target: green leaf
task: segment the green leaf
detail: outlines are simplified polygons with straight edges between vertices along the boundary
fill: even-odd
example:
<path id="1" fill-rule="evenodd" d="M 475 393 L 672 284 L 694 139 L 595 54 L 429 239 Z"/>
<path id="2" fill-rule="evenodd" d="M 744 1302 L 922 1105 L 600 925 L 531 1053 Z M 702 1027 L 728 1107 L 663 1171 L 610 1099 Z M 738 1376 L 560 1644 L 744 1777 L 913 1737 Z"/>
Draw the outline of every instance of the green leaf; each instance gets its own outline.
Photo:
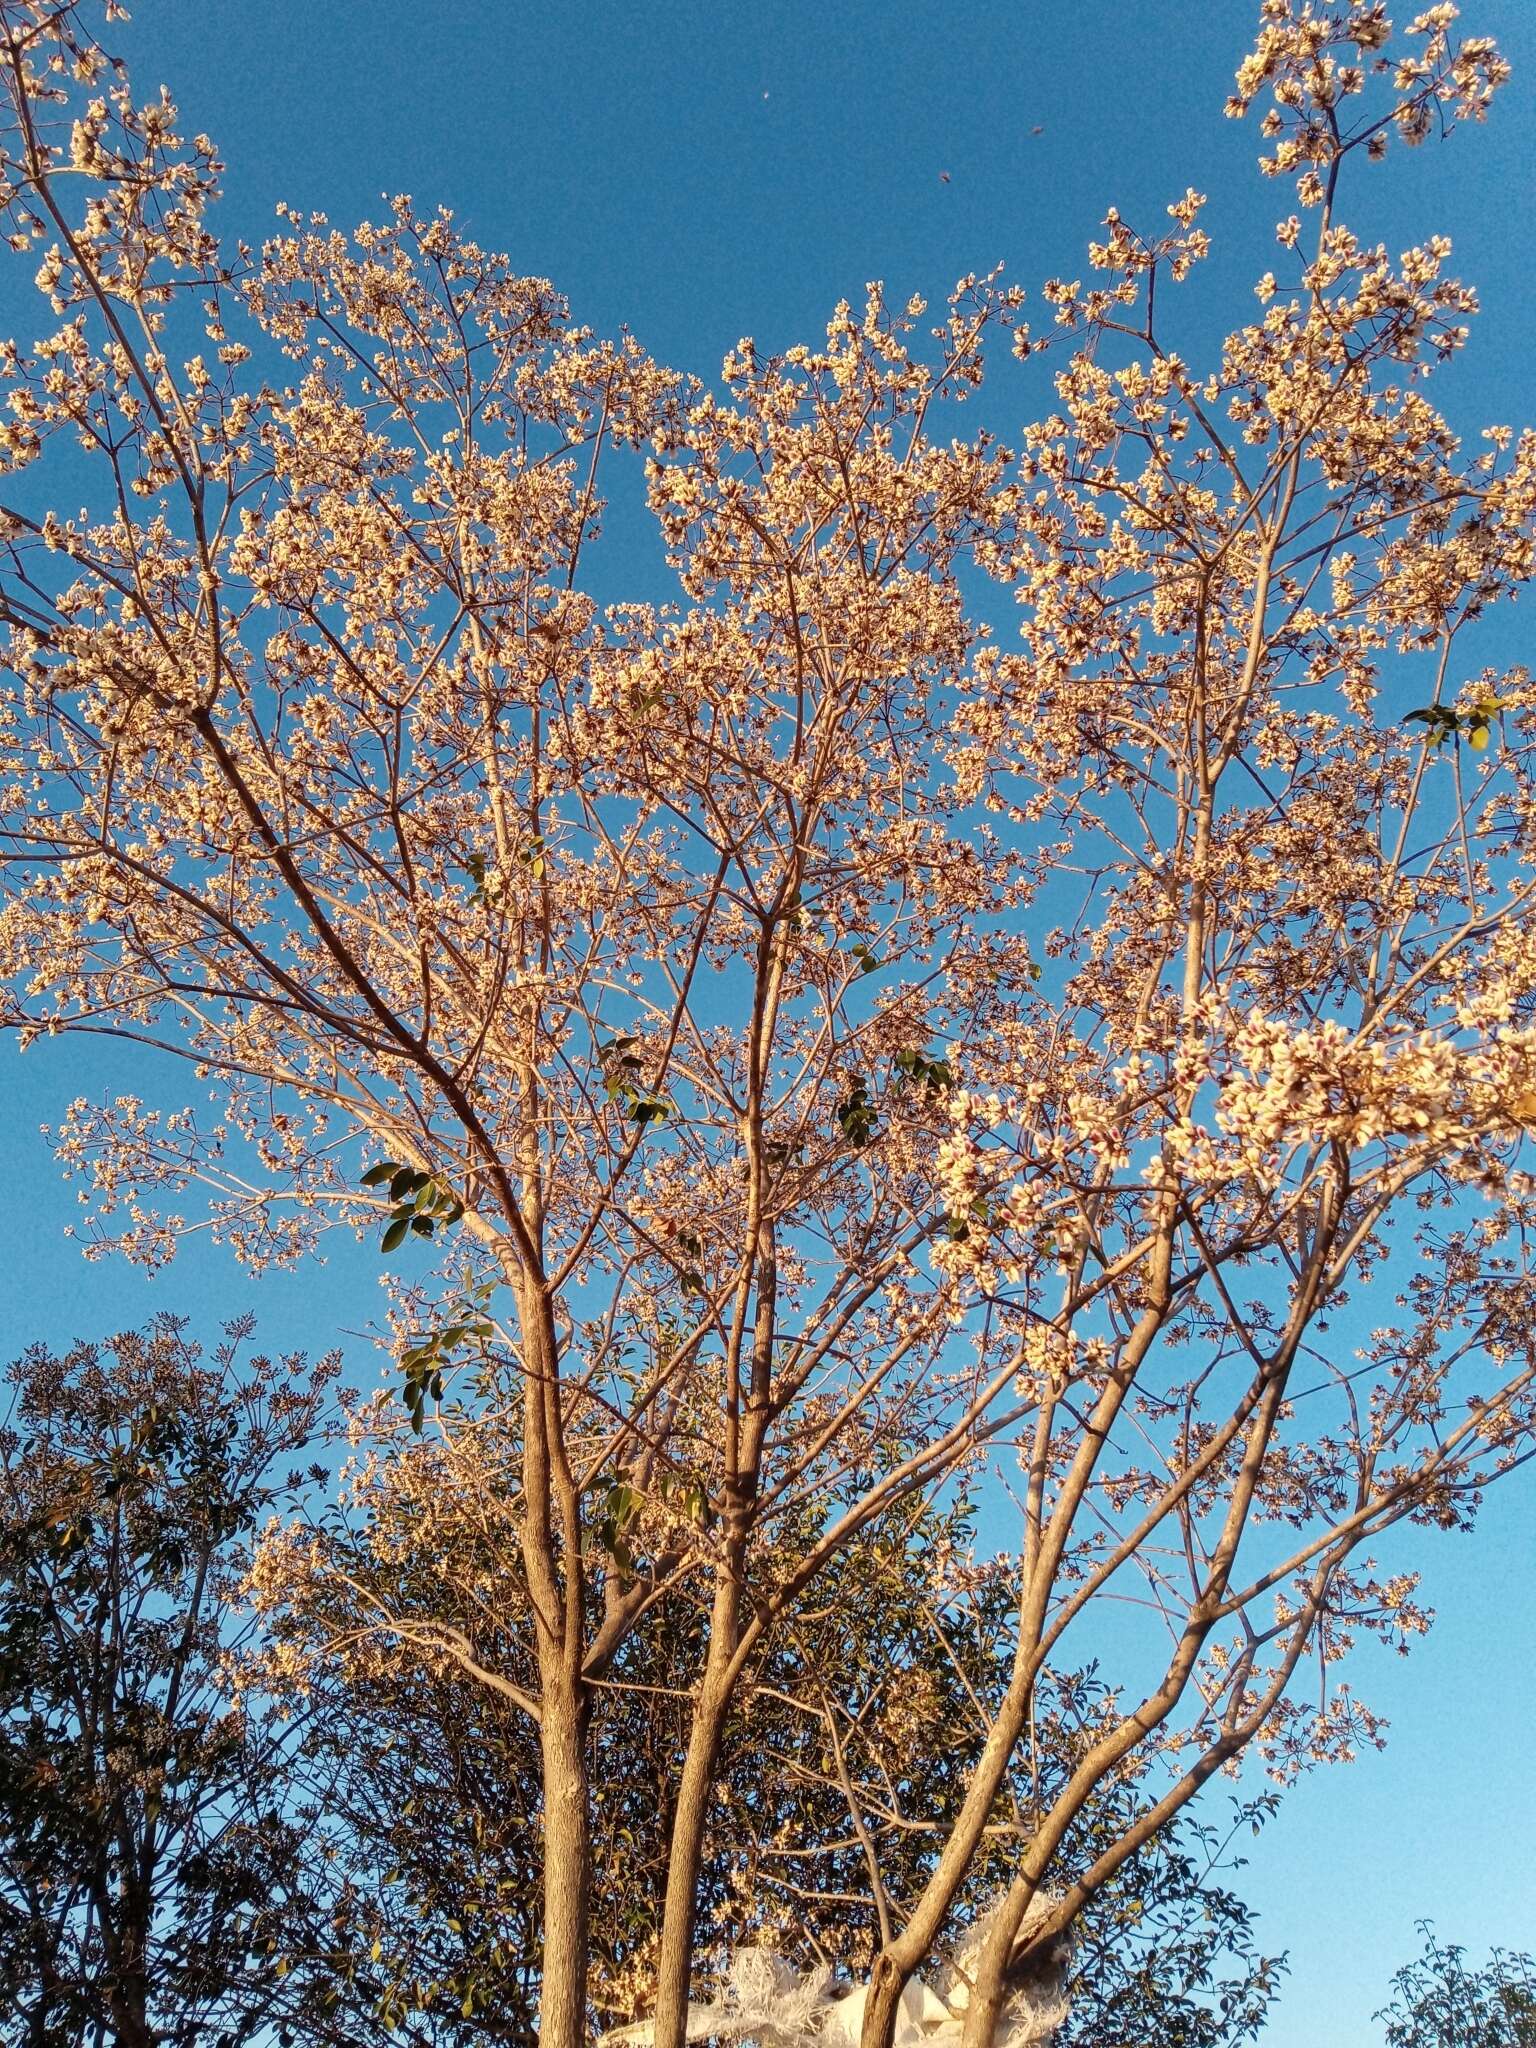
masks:
<path id="1" fill-rule="evenodd" d="M 1487 718 L 1476 712 L 1469 714 L 1466 723 L 1455 709 L 1441 705 L 1420 708 L 1406 715 L 1406 723 L 1422 723 L 1426 728 L 1426 744 L 1432 748 L 1439 748 L 1448 741 L 1458 738 L 1464 729 L 1471 735 L 1478 724 L 1487 725 Z M 1486 745 L 1486 735 L 1481 744 Z"/>
<path id="2" fill-rule="evenodd" d="M 369 1169 L 362 1177 L 362 1185 L 368 1187 L 378 1186 L 392 1180 L 400 1169 L 397 1162 L 386 1160 Z"/>
<path id="3" fill-rule="evenodd" d="M 932 1059 L 914 1050 L 903 1050 L 897 1054 L 894 1063 L 898 1073 L 929 1095 L 946 1091 L 954 1086 L 954 1073 L 948 1061 L 941 1057 Z"/>
<path id="4" fill-rule="evenodd" d="M 962 1215 L 954 1212 L 947 1214 L 944 1221 L 945 1234 L 951 1242 L 963 1243 L 969 1240 L 972 1225 L 984 1225 L 990 1220 L 991 1208 L 985 1197 L 978 1196 L 971 1201 L 967 1214 Z"/>
<path id="5" fill-rule="evenodd" d="M 383 1236 L 381 1248 L 385 1255 L 392 1253 L 404 1239 L 408 1231 L 411 1219 L 407 1217 L 397 1216 L 387 1227 Z"/>
<path id="6" fill-rule="evenodd" d="M 869 1143 L 875 1133 L 878 1113 L 867 1092 L 866 1085 L 862 1078 L 856 1078 L 848 1097 L 837 1106 L 836 1117 L 846 1141 L 856 1149 L 861 1149 Z"/>

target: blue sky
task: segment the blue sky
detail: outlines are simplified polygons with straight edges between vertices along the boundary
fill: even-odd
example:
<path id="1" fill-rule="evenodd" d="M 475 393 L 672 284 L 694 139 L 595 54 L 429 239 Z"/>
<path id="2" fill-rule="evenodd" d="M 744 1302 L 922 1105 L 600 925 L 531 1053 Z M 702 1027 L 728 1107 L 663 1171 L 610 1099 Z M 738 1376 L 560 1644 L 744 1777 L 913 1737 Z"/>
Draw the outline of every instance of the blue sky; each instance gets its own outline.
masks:
<path id="1" fill-rule="evenodd" d="M 957 275 L 1001 262 L 1032 294 L 1044 276 L 1082 274 L 1082 248 L 1109 205 L 1148 223 L 1191 184 L 1208 193 L 1215 257 L 1188 301 L 1192 335 L 1246 319 L 1289 195 L 1256 176 L 1254 126 L 1223 121 L 1220 107 L 1257 13 L 1254 0 L 896 0 L 759 0 L 749 9 L 693 1 L 459 0 L 451 8 L 394 0 L 145 0 L 124 41 L 141 87 L 165 77 L 193 125 L 215 135 L 230 163 L 225 231 L 259 241 L 280 198 L 348 225 L 395 191 L 452 207 L 480 240 L 554 281 L 599 331 L 626 324 L 662 359 L 707 375 L 742 334 L 771 347 L 815 337 L 834 303 L 874 278 L 938 301 Z M 1417 1916 L 1471 1947 L 1536 1944 L 1536 1785 L 1526 1733 L 1536 1699 L 1536 1478 L 1491 1501 L 1478 1537 L 1425 1544 L 1423 1558 L 1438 1629 L 1407 1662 L 1366 1656 L 1358 1682 L 1393 1718 L 1389 1752 L 1303 1784 L 1259 1843 L 1240 1887 L 1259 1911 L 1264 1944 L 1292 1951 L 1293 1976 L 1265 2048 L 1364 2048 L 1391 1970 L 1414 1951 Z M 72 1095 L 108 1080 L 153 1096 L 154 1076 L 122 1055 L 56 1046 L 0 1051 L 0 1106 L 12 1194 L 0 1275 L 0 1343 L 101 1333 L 168 1305 L 204 1322 L 254 1305 L 267 1344 L 323 1349 L 373 1313 L 372 1249 L 340 1247 L 323 1270 L 248 1283 L 216 1250 L 196 1250 L 156 1283 L 114 1266 L 85 1267 L 61 1234 L 75 1209 L 36 1131 Z M 1443 229 L 1483 296 L 1485 319 L 1453 386 L 1458 417 L 1521 421 L 1534 415 L 1536 0 L 1468 0 L 1467 27 L 1496 34 L 1517 70 L 1488 127 L 1366 178 L 1343 202 L 1346 219 L 1397 244 Z M 0 327 L 10 332 L 15 301 L 11 276 L 0 290 Z"/>

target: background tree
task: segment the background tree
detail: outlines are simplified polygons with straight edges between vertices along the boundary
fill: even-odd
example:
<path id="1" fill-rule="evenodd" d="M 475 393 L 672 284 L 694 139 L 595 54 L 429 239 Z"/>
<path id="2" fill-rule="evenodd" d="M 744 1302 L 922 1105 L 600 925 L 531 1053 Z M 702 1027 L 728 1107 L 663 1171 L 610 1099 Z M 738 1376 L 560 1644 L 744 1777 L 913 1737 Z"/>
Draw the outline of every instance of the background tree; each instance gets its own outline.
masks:
<path id="1" fill-rule="evenodd" d="M 343 1519 L 325 1518 L 330 1567 L 311 1582 L 316 1604 L 272 1617 L 286 1701 L 266 1700 L 231 1601 L 250 1534 L 298 1476 L 272 1473 L 313 1434 L 318 1390 L 302 1391 L 299 1361 L 240 1360 L 241 1326 L 208 1366 L 170 1318 L 104 1348 L 28 1352 L 8 1373 L 0 1623 L 4 1751 L 0 1779 L 0 1901 L 7 1937 L 0 1977 L 0 2039 L 20 2043 L 345 2041 L 384 2025 L 406 2042 L 537 2038 L 539 1759 L 523 1716 L 440 1658 L 379 1660 L 365 1628 L 336 1641 L 340 1588 L 418 1586 L 423 1612 L 440 1623 L 447 1582 L 494 1581 L 494 1553 L 445 1560 L 408 1487 L 376 1465 Z M 881 1936 L 852 1823 L 922 1861 L 929 1833 L 905 1828 L 900 1781 L 921 1774 L 928 1814 L 939 1778 L 960 1789 L 989 1697 L 1006 1675 L 1006 1588 L 997 1571 L 976 1570 L 964 1597 L 946 1584 L 946 1561 L 967 1555 L 974 1532 L 967 1507 L 889 1517 L 847 1558 L 738 1703 L 712 1825 L 702 1902 L 717 1951 L 768 1938 L 805 1963 L 830 1956 L 862 1972 Z M 1245 2040 L 1272 1987 L 1274 1966 L 1253 1953 L 1245 1910 L 1216 1880 L 1215 1844 L 1159 1844 L 1105 1898 L 1085 1933 L 1075 2023 L 1106 2044 L 1153 2024 L 1162 2040 L 1211 2043 Z M 664 1898 L 669 1816 L 656 1794 L 688 1729 L 684 1690 L 698 1646 L 666 1641 L 664 1616 L 631 1643 L 593 1724 L 604 1796 L 596 1862 L 596 1999 L 610 2021 L 646 2008 Z M 1081 1737 L 1088 1686 L 1040 1712 L 1032 1769 L 1058 1780 Z M 974 1890 L 982 1900 L 1019 1826 L 1016 1799 Z M 516 1656 L 527 1637 L 511 1620 L 478 1654 Z M 390 1454 L 435 1467 L 430 1444 L 395 1431 Z M 1217 1960 L 1227 1974 L 1206 2003 Z"/>
<path id="2" fill-rule="evenodd" d="M 345 2002 L 363 2026 L 385 2012 L 408 2039 L 536 2038 L 539 1990 L 539 1755 L 524 1713 L 498 1686 L 528 1683 L 526 1620 L 504 1605 L 494 1532 L 451 1504 L 462 1475 L 434 1430 L 417 1436 L 388 1399 L 354 1412 L 352 1469 L 340 1506 L 263 1552 L 258 1574 L 272 1684 L 303 1704 L 305 1776 L 341 1847 L 351 1931 Z M 859 1981 L 889 1930 L 887 1891 L 911 1893 L 929 1870 L 943 1826 L 957 1808 L 1012 1665 L 1009 1571 L 977 1556 L 974 1503 L 889 1508 L 829 1569 L 742 1678 L 721 1751 L 700 1886 L 701 1960 L 718 1974 L 741 1948 L 766 1942 L 802 1970 L 828 1960 Z M 1074 1965 L 1071 2040 L 1128 2048 L 1149 2040 L 1210 2048 L 1255 2037 L 1284 1966 L 1256 1952 L 1247 1910 L 1225 1884 L 1231 1836 L 1200 1825 L 1147 1845 L 1085 1914 Z M 594 1840 L 592 1998 L 602 2025 L 631 2021 L 651 2010 L 665 1902 L 674 1760 L 686 1744 L 701 1617 L 659 1605 L 633 1631 L 596 1694 L 590 1732 L 600 1810 Z M 1090 1674 L 1041 1688 L 1032 1739 L 999 1803 L 963 1902 L 969 1914 L 986 1906 L 1040 1809 L 1086 1747 L 1105 1694 Z M 1083 1851 L 1116 1838 L 1146 1800 L 1132 1777 L 1106 1790 Z M 637 1567 L 655 1539 L 639 1506 L 623 1520 L 623 1555 Z M 519 1457 L 507 1445 L 502 1486 L 512 1487 Z M 457 1631 L 458 1658 L 441 1650 L 446 1626 Z M 393 1642 L 380 1641 L 379 1612 L 392 1616 Z M 594 1571 L 615 1562 L 594 1546 Z"/>
<path id="3" fill-rule="evenodd" d="M 271 1934 L 300 1874 L 303 1823 L 286 1796 L 291 1744 L 281 1723 L 232 1697 L 228 1665 L 249 1629 L 234 1600 L 252 1532 L 289 1493 L 280 1461 L 300 1454 L 314 1427 L 321 1383 L 298 1359 L 236 1358 L 250 1327 L 238 1324 L 208 1363 L 166 1316 L 144 1331 L 56 1355 L 37 1345 L 10 1367 L 0 1450 L 0 2035 L 9 2048 L 210 2048 L 286 2034 L 292 2000 L 271 1964 Z"/>
<path id="4" fill-rule="evenodd" d="M 1362 1632 L 1400 1643 L 1424 1625 L 1409 1576 L 1371 1559 L 1396 1522 L 1465 1523 L 1483 1487 L 1529 1454 L 1536 1358 L 1526 1225 L 1536 1060 L 1529 676 L 1473 656 L 1476 622 L 1531 575 L 1536 439 L 1498 428 L 1471 454 L 1423 391 L 1473 311 L 1437 236 L 1393 259 L 1339 222 L 1345 170 L 1486 110 L 1506 67 L 1441 4 L 1390 40 L 1382 7 L 1265 0 L 1232 111 L 1265 96 L 1266 170 L 1297 182 L 1259 305 L 1200 373 L 1174 347 L 1175 293 L 1207 248 L 1193 191 L 1154 236 L 1109 215 L 1094 288 L 1051 282 L 1056 378 L 1015 452 L 969 421 L 992 341 L 1034 359 L 1015 290 L 967 278 L 926 336 L 921 303 L 838 308 L 823 346 L 771 358 L 743 343 L 709 392 L 572 326 L 556 294 L 404 201 L 350 238 L 295 219 L 255 258 L 213 236 L 217 156 L 161 99 L 140 105 L 78 8 L 0 0 L 8 220 L 48 306 L 46 333 L 1 355 L 11 464 L 0 602 L 13 677 L 0 712 L 4 1020 L 21 1034 L 110 1031 L 181 1054 L 220 1101 L 213 1123 L 113 1095 L 71 1107 L 58 1149 L 93 1184 L 98 1237 L 155 1263 L 173 1250 L 189 1193 L 252 1261 L 301 1255 L 332 1222 L 447 1252 L 439 1280 L 402 1306 L 402 1366 L 422 1413 L 482 1319 L 505 1362 L 451 1421 L 461 1508 L 496 1530 L 507 1609 L 528 1616 L 525 1676 L 495 1687 L 537 1731 L 544 1840 L 539 2019 L 550 2048 L 576 2048 L 588 2020 L 596 1699 L 640 1622 L 671 1606 L 699 1646 L 672 1809 L 654 2033 L 673 2048 L 685 2030 L 708 1827 L 737 1689 L 840 1555 L 906 1499 L 938 1498 L 1006 1438 L 1022 1460 L 1013 1664 L 957 1813 L 918 1892 L 895 1887 L 866 2020 L 870 2048 L 889 2043 L 901 1990 L 959 1912 L 1046 1673 L 1074 1668 L 1105 1593 L 1143 1600 L 1088 1747 L 1020 1847 L 965 2022 L 971 2048 L 988 2040 L 1016 1978 L 1214 1774 L 1257 1743 L 1279 1776 L 1374 1738 L 1377 1724 L 1332 1668 Z M 605 478 L 634 479 L 640 448 L 672 581 L 602 612 L 584 591 Z M 1160 1791 L 1019 1935 L 1111 1787 L 1145 1763 Z M 1357 1356 L 1329 1320 L 1377 1281 L 1387 1295 Z M 1021 600 L 1021 644 L 1000 646 L 986 580 Z M 474 1675 L 448 1616 L 432 1640 Z"/>
<path id="5" fill-rule="evenodd" d="M 1536 2040 L 1536 1966 L 1529 1955 L 1495 1949 L 1481 1969 L 1468 1968 L 1462 1946 L 1439 1942 L 1430 1923 L 1419 1923 L 1424 1943 L 1422 1954 L 1402 1967 L 1393 1978 L 1394 2000 L 1374 2017 L 1386 2023 L 1386 2048 L 1529 2048 Z"/>

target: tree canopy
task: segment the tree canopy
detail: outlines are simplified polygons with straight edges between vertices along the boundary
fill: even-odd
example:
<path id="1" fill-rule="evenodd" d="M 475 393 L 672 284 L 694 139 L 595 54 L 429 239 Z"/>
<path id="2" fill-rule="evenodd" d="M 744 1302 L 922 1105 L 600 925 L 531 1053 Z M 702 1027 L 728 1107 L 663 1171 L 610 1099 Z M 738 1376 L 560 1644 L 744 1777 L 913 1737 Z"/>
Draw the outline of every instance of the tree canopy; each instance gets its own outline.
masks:
<path id="1" fill-rule="evenodd" d="M 269 1964 L 271 1935 L 301 1894 L 303 1822 L 286 1795 L 293 1743 L 280 1720 L 241 1704 L 226 1668 L 250 1636 L 250 1617 L 236 1596 L 253 1534 L 295 1484 L 280 1462 L 302 1451 L 315 1425 L 321 1388 L 296 1359 L 239 1358 L 243 1326 L 205 1363 L 172 1318 L 59 1356 L 37 1345 L 10 1367 L 0 1449 L 0 2034 L 8 2048 L 74 2048 L 107 2039 L 124 2048 L 242 2048 L 289 2019 L 290 1998 Z"/>
<path id="2" fill-rule="evenodd" d="M 1481 1968 L 1469 1968 L 1464 1947 L 1439 1940 L 1431 1923 L 1421 1923 L 1422 1953 L 1394 1974 L 1392 2002 L 1374 2017 L 1385 2022 L 1385 2048 L 1528 2048 L 1536 2039 L 1536 1965 L 1528 1954 L 1495 1949 Z"/>
<path id="3" fill-rule="evenodd" d="M 1256 296 L 1198 367 L 1189 306 L 1209 244 L 1194 188 L 1139 228 L 1111 208 L 1082 279 L 1047 280 L 1039 317 L 999 275 L 964 277 L 938 313 L 874 287 L 811 347 L 735 349 L 707 383 L 576 325 L 557 292 L 406 198 L 351 233 L 292 214 L 259 250 L 217 233 L 218 152 L 110 55 L 111 8 L 0 0 L 4 202 L 12 251 L 35 269 L 44 331 L 2 349 L 0 622 L 10 636 L 0 718 L 0 1022 L 20 1037 L 103 1032 L 185 1062 L 184 1100 L 77 1099 L 55 1133 L 99 1247 L 158 1264 L 207 1226 L 252 1265 L 307 1257 L 330 1228 L 376 1231 L 393 1271 L 397 1369 L 443 1478 L 420 1512 L 494 1544 L 494 1564 L 428 1616 L 405 1581 L 369 1607 L 375 1654 L 405 1666 L 422 1645 L 521 1713 L 540 1756 L 540 2038 L 577 2048 L 592 2018 L 594 1877 L 604 1823 L 593 1716 L 647 1626 L 692 1646 L 686 1736 L 665 1767 L 670 1833 L 650 2000 L 657 2048 L 679 2048 L 698 1971 L 708 1830 L 741 1689 L 877 1527 L 1012 1465 L 1010 1668 L 956 1805 L 944 1781 L 924 1866 L 863 1855 L 880 1920 L 863 2039 L 889 2048 L 903 1991 L 954 1927 L 1044 1691 L 1124 1594 L 1137 1614 L 1083 1750 L 1018 1843 L 957 2028 L 984 2048 L 1039 1962 L 1209 1779 L 1253 1751 L 1279 1779 L 1378 1739 L 1379 1721 L 1338 1666 L 1362 1635 L 1404 1646 L 1427 1622 L 1390 1537 L 1403 1522 L 1454 1529 L 1532 1449 L 1531 1131 L 1536 1105 L 1532 681 L 1490 653 L 1482 621 L 1531 579 L 1536 436 L 1496 423 L 1470 447 L 1429 393 L 1476 311 L 1438 233 L 1395 255 L 1350 231 L 1341 211 L 1357 173 L 1485 116 L 1508 66 L 1443 3 L 1394 30 L 1382 5 L 1265 0 L 1227 112 L 1260 112 L 1261 168 L 1286 194 Z M 630 503 L 661 535 L 667 584 L 599 601 L 600 537 Z M 1079 1868 L 1073 1848 L 1117 1785 L 1156 1787 Z M 278 1533 L 262 1565 L 270 1599 L 313 1553 Z M 1021 430 L 988 424 L 998 389 L 1019 393 Z"/>

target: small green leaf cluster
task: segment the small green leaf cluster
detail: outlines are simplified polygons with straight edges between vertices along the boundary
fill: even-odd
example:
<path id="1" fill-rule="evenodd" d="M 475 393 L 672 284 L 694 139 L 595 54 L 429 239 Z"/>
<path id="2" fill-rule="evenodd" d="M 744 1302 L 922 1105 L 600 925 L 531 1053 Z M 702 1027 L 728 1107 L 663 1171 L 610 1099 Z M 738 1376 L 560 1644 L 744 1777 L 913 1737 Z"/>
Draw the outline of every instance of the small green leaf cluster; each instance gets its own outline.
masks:
<path id="1" fill-rule="evenodd" d="M 361 1184 L 370 1188 L 388 1186 L 388 1197 L 394 1206 L 380 1245 L 385 1256 L 393 1252 L 410 1235 L 431 1239 L 439 1223 L 454 1224 L 464 1215 L 464 1205 L 447 1185 L 432 1174 L 393 1160 L 385 1160 L 364 1173 Z"/>
<path id="2" fill-rule="evenodd" d="M 627 1473 L 621 1472 L 604 1492 L 600 1514 L 585 1528 L 581 1554 L 591 1564 L 599 1555 L 612 1561 L 623 1584 L 632 1582 L 636 1570 L 635 1541 L 637 1526 L 647 1502 L 647 1494 L 634 1485 Z M 700 1530 L 712 1528 L 717 1517 L 703 1479 L 694 1472 L 662 1472 L 650 1489 L 657 1503 Z"/>
<path id="3" fill-rule="evenodd" d="M 665 1472 L 661 1476 L 655 1488 L 659 1498 L 672 1510 L 700 1529 L 709 1530 L 715 1523 L 716 1513 L 703 1480 L 697 1474 Z"/>
<path id="4" fill-rule="evenodd" d="M 467 893 L 467 900 L 471 906 L 481 906 L 489 903 L 486 885 L 488 871 L 485 855 L 471 851 L 463 860 L 461 864 L 471 879 L 471 886 Z"/>
<path id="5" fill-rule="evenodd" d="M 402 1397 L 408 1410 L 412 1429 L 419 1434 L 423 1429 L 426 1400 L 440 1402 L 443 1396 L 443 1372 L 455 1352 L 467 1345 L 482 1347 L 494 1335 L 494 1327 L 483 1312 L 491 1292 L 489 1285 L 474 1290 L 464 1299 L 462 1319 L 424 1335 L 400 1354 L 403 1377 Z"/>
<path id="6" fill-rule="evenodd" d="M 934 1098 L 949 1092 L 955 1085 L 956 1077 L 948 1059 L 930 1056 L 914 1049 L 904 1049 L 896 1054 L 893 1064 L 897 1085 L 914 1089 L 926 1098 Z M 864 1076 L 853 1076 L 847 1096 L 838 1104 L 835 1115 L 844 1138 L 853 1149 L 864 1149 L 877 1134 L 879 1113 Z"/>
<path id="7" fill-rule="evenodd" d="M 675 1107 L 670 1100 L 642 1082 L 643 1062 L 632 1049 L 639 1041 L 632 1035 L 622 1035 L 599 1047 L 599 1061 L 604 1077 L 604 1088 L 609 1101 L 621 1105 L 629 1116 L 641 1126 L 665 1120 Z"/>
<path id="8" fill-rule="evenodd" d="M 878 1110 L 869 1093 L 864 1077 L 855 1077 L 846 1098 L 836 1108 L 836 1119 L 846 1141 L 855 1149 L 864 1149 L 875 1136 L 878 1123 Z"/>
<path id="9" fill-rule="evenodd" d="M 1478 699 L 1463 709 L 1440 705 L 1421 708 L 1407 714 L 1407 722 L 1424 724 L 1426 743 L 1433 750 L 1464 737 L 1475 751 L 1484 751 L 1489 745 L 1493 723 L 1504 707 L 1503 700 L 1489 696 Z"/>
<path id="10" fill-rule="evenodd" d="M 472 882 L 465 899 L 471 906 L 495 908 L 503 899 L 505 892 L 482 853 L 472 851 L 459 862 Z M 536 835 L 516 850 L 515 858 L 538 881 L 545 875 L 545 843 L 543 837 Z"/>
<path id="11" fill-rule="evenodd" d="M 643 1505 L 643 1495 L 625 1478 L 619 1477 L 606 1490 L 602 1514 L 586 1528 L 583 1539 L 583 1554 L 590 1561 L 599 1551 L 612 1560 L 622 1581 L 626 1582 L 633 1577 L 633 1552 L 629 1537 Z"/>
<path id="12" fill-rule="evenodd" d="M 903 1050 L 896 1055 L 894 1065 L 896 1072 L 903 1080 L 919 1089 L 926 1095 L 935 1095 L 947 1092 L 955 1086 L 955 1077 L 949 1062 L 942 1058 L 933 1059 L 913 1050 Z"/>
<path id="13" fill-rule="evenodd" d="M 681 1273 L 679 1282 L 683 1295 L 704 1294 L 706 1290 L 704 1278 L 695 1263 Z M 701 1261 L 703 1252 L 702 1240 L 693 1232 L 681 1231 L 676 1234 L 675 1244 L 693 1262 Z"/>

